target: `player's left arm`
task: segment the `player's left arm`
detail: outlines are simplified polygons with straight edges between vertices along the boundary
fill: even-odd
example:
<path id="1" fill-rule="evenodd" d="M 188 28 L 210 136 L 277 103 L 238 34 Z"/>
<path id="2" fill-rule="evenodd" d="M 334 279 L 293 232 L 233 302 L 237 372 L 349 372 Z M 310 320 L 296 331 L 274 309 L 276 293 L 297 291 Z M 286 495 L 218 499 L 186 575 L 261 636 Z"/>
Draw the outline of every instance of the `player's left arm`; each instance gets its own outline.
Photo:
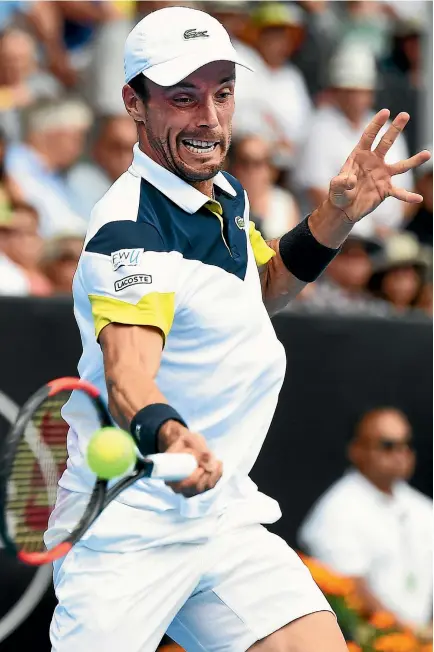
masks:
<path id="1" fill-rule="evenodd" d="M 289 232 L 280 238 L 262 242 L 268 250 L 268 260 L 265 264 L 259 265 L 259 272 L 264 302 L 270 315 L 274 314 L 285 307 L 305 286 L 309 282 L 316 280 L 318 263 L 313 271 L 309 270 L 310 264 L 306 260 L 309 256 L 315 258 L 321 266 L 321 272 L 338 252 L 340 246 L 347 236 L 352 227 L 342 220 L 341 211 L 334 208 L 327 200 L 306 219 Z M 315 242 L 310 243 L 313 250 L 309 252 L 304 252 L 305 239 L 315 238 Z M 258 247 L 253 242 L 261 237 L 257 231 L 253 235 L 251 230 L 251 240 L 254 251 Z M 287 247 L 290 247 L 290 268 L 288 268 Z"/>
<path id="2" fill-rule="evenodd" d="M 306 283 L 315 281 L 337 254 L 355 223 L 374 210 L 388 197 L 394 197 L 409 204 L 420 203 L 424 198 L 420 195 L 393 185 L 393 176 L 402 174 L 421 165 L 430 158 L 430 153 L 425 150 L 405 160 L 392 164 L 386 164 L 384 157 L 409 120 L 407 112 L 398 114 L 375 148 L 372 146 L 380 130 L 387 123 L 390 113 L 386 108 L 376 114 L 363 133 L 359 142 L 349 156 L 338 175 L 331 180 L 327 199 L 310 215 L 293 229 L 279 239 L 265 243 L 257 232 L 251 229 L 250 240 L 254 249 L 254 239 L 260 237 L 265 248 L 263 257 L 256 257 L 259 268 L 264 302 L 269 312 L 273 313 L 281 309 L 302 290 Z M 256 249 L 260 248 L 257 241 Z"/>

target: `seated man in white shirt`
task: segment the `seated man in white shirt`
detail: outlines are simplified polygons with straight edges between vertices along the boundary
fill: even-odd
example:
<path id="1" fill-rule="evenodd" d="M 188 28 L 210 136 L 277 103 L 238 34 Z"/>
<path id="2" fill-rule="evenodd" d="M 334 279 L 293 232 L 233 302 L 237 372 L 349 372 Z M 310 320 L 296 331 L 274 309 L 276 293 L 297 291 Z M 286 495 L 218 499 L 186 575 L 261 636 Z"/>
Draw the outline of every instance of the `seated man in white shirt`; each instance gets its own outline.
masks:
<path id="1" fill-rule="evenodd" d="M 374 115 L 373 109 L 377 79 L 376 63 L 372 53 L 359 45 L 346 44 L 335 54 L 330 66 L 327 102 L 317 109 L 309 126 L 306 142 L 300 152 L 300 157 L 294 173 L 296 186 L 306 193 L 308 202 L 312 208 L 320 204 L 327 198 L 328 188 L 328 179 L 339 172 L 345 158 L 357 141 L 357 134 L 367 125 Z M 353 234 L 369 238 L 384 237 L 404 226 L 405 214 L 403 205 L 396 199 L 389 197 L 365 219 L 354 227 Z M 386 157 L 387 163 L 394 163 L 403 158 L 407 158 L 409 154 L 404 137 L 394 142 Z M 396 182 L 399 187 L 413 187 L 412 174 L 410 170 L 396 178 Z M 382 129 L 377 138 L 384 134 Z"/>
<path id="2" fill-rule="evenodd" d="M 404 414 L 394 408 L 382 408 L 366 413 L 358 425 L 348 451 L 353 468 L 324 493 L 308 515 L 299 532 L 299 542 L 303 549 L 336 571 L 355 579 L 359 592 L 369 611 L 385 610 L 394 614 L 400 623 L 418 630 L 429 627 L 432 617 L 432 501 L 406 483 L 414 469 L 411 426 Z"/>

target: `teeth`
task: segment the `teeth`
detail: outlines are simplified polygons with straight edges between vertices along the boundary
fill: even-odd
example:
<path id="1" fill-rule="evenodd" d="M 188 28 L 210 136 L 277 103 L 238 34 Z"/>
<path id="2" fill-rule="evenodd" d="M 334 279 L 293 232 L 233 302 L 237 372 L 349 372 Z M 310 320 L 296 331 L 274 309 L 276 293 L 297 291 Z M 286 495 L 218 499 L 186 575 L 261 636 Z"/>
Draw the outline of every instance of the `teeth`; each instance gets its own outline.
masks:
<path id="1" fill-rule="evenodd" d="M 192 141 L 186 141 L 190 144 L 197 147 L 203 147 L 205 148 L 214 145 L 214 142 L 210 141 L 194 140 L 190 140 Z"/>
<path id="2" fill-rule="evenodd" d="M 211 141 L 205 141 L 193 139 L 191 140 L 184 140 L 184 144 L 189 150 L 194 153 L 199 153 L 208 151 L 212 151 L 216 147 L 218 143 Z"/>

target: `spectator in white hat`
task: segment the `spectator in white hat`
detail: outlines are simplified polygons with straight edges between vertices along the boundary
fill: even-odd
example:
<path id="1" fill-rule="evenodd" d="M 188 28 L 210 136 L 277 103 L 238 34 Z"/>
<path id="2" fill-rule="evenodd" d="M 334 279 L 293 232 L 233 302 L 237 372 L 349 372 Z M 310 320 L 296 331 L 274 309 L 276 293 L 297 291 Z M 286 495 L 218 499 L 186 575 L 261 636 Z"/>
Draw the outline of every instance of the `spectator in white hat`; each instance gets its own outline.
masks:
<path id="1" fill-rule="evenodd" d="M 5 161 L 6 172 L 18 186 L 26 202 L 34 206 L 40 215 L 40 232 L 43 237 L 53 237 L 59 232 L 67 231 L 82 234 L 86 231 L 86 223 L 76 208 L 75 201 L 62 175 L 82 154 L 86 135 L 91 123 L 91 111 L 80 101 L 63 100 L 59 101 L 45 101 L 30 108 L 25 118 L 25 143 L 14 143 L 7 149 Z"/>
<path id="2" fill-rule="evenodd" d="M 328 179 L 339 172 L 342 162 L 357 142 L 359 133 L 367 125 L 374 115 L 372 110 L 377 77 L 375 60 L 370 52 L 361 46 L 347 44 L 337 51 L 331 62 L 329 77 L 329 103 L 317 109 L 313 120 L 310 124 L 308 138 L 301 155 L 296 171 L 296 179 L 299 186 L 306 191 L 312 207 L 317 205 L 327 198 Z M 395 198 L 389 198 L 362 221 L 356 225 L 353 232 L 366 237 L 383 236 L 402 227 L 405 213 L 404 206 Z M 395 141 L 387 154 L 386 161 L 391 164 L 408 157 L 407 147 L 403 138 Z M 398 176 L 395 183 L 399 187 L 413 187 L 412 176 L 410 171 Z M 377 139 L 381 137 L 388 125 L 380 131 Z"/>

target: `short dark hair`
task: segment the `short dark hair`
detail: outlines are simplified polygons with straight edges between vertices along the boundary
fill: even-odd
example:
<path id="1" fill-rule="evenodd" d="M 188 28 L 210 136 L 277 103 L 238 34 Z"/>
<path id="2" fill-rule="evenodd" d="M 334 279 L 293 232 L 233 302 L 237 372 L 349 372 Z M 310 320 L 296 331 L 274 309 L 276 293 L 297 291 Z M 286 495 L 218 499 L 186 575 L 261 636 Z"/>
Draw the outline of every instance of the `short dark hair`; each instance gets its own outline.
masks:
<path id="1" fill-rule="evenodd" d="M 142 73 L 140 73 L 129 81 L 128 85 L 134 90 L 136 94 L 142 102 L 146 104 L 150 98 L 150 94 L 146 78 Z"/>
<path id="2" fill-rule="evenodd" d="M 407 422 L 411 430 L 411 424 L 406 414 L 400 409 L 391 405 L 384 404 L 367 409 L 361 414 L 360 413 L 354 425 L 353 429 L 349 432 L 348 443 L 351 443 L 359 439 L 364 427 L 373 419 L 385 413 L 393 413 L 397 415 L 402 419 Z"/>

